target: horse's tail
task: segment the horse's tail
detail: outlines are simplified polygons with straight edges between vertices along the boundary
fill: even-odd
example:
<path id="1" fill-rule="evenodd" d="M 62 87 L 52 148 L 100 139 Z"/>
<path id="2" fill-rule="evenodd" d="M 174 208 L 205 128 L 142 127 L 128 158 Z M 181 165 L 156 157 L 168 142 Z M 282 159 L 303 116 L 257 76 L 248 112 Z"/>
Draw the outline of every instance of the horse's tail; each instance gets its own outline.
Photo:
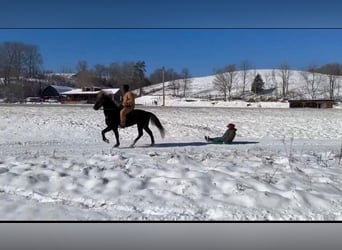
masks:
<path id="1" fill-rule="evenodd" d="M 165 130 L 160 121 L 157 117 L 157 116 L 152 113 L 150 113 L 150 119 L 153 124 L 158 128 L 162 138 L 166 137 L 165 136 Z"/>

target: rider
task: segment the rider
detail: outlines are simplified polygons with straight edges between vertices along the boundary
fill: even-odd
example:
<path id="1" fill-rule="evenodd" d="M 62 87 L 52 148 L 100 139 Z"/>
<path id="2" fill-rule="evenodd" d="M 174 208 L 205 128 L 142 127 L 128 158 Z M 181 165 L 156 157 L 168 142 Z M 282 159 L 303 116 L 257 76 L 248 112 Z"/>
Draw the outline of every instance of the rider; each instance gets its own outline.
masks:
<path id="1" fill-rule="evenodd" d="M 209 142 L 214 142 L 228 144 L 232 143 L 233 139 L 235 138 L 236 132 L 235 124 L 231 123 L 230 122 L 227 126 L 228 129 L 226 131 L 223 135 L 224 136 L 220 137 L 211 138 L 207 136 L 205 136 L 205 140 Z"/>
<path id="2" fill-rule="evenodd" d="M 129 91 L 129 85 L 125 84 L 123 86 L 124 95 L 123 96 L 123 100 L 122 102 L 123 108 L 120 112 L 120 125 L 121 127 L 125 127 L 126 125 L 126 118 L 127 114 L 133 110 L 135 106 L 135 97 L 133 93 Z"/>

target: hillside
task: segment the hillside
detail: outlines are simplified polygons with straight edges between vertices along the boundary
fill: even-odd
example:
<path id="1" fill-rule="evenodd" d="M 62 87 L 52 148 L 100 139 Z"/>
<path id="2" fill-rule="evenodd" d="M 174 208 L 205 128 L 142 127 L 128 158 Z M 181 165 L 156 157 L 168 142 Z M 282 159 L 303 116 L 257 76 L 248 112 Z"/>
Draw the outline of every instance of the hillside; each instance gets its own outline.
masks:
<path id="1" fill-rule="evenodd" d="M 329 99 L 329 77 L 326 75 L 316 73 L 315 78 L 315 82 L 309 86 L 302 74 L 306 74 L 309 79 L 313 76 L 309 72 L 290 70 L 289 86 L 290 98 L 299 98 L 312 99 L 312 91 L 315 91 L 315 98 L 320 99 Z M 245 90 L 250 92 L 252 83 L 256 75 L 260 74 L 265 84 L 263 89 L 268 90 L 274 88 L 274 91 L 270 91 L 265 95 L 270 96 L 280 96 L 282 91 L 281 88 L 281 83 L 282 83 L 280 70 L 264 69 L 260 70 L 249 70 L 247 76 Z M 186 93 L 185 97 L 190 98 L 206 98 L 209 96 L 213 97 L 223 94 L 215 89 L 213 82 L 215 78 L 215 74 L 210 76 L 191 78 L 190 86 Z M 232 97 L 241 97 L 243 87 L 242 72 L 238 71 L 232 87 Z M 159 83 L 143 88 L 145 95 L 162 96 L 162 83 Z M 165 82 L 165 96 L 171 96 L 177 93 L 172 89 L 170 80 L 169 82 Z M 335 96 L 340 97 L 342 96 L 341 79 L 337 78 L 337 82 L 335 90 Z M 184 90 L 180 89 L 178 93 L 182 96 Z"/>

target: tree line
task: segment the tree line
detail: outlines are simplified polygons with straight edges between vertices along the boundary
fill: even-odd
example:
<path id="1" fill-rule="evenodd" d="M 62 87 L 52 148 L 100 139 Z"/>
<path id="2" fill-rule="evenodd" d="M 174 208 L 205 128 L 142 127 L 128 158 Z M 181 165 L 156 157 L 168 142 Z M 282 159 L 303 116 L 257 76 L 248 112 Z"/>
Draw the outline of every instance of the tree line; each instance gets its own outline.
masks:
<path id="1" fill-rule="evenodd" d="M 72 86 L 81 88 L 96 86 L 100 87 L 119 88 L 124 84 L 129 84 L 132 89 L 140 89 L 142 95 L 143 87 L 163 82 L 161 81 L 169 82 L 168 87 L 171 89 L 174 96 L 178 96 L 185 97 L 187 92 L 191 87 L 191 74 L 188 68 L 183 68 L 181 72 L 177 72 L 172 68 L 167 68 L 161 67 L 156 69 L 148 76 L 146 76 L 146 70 L 147 64 L 143 61 L 131 62 L 113 62 L 108 65 L 98 64 L 90 68 L 87 61 L 81 59 L 75 66 L 76 72 L 65 66 L 59 73 L 75 73 L 74 77 L 68 78 L 54 74 L 48 74 L 54 72 L 43 69 L 43 59 L 38 46 L 19 42 L 5 42 L 0 44 L 0 98 L 7 98 L 14 101 L 23 99 L 28 96 L 39 96 L 43 88 L 51 84 Z M 289 91 L 289 86 L 292 73 L 290 64 L 286 63 L 280 64 L 277 71 L 274 70 L 272 74 L 266 75 L 264 80 L 260 75 L 256 77 L 251 85 L 251 89 L 247 89 L 247 82 L 253 69 L 252 63 L 247 60 L 243 60 L 240 65 L 234 64 L 230 64 L 224 67 L 214 70 L 215 78 L 213 82 L 214 86 L 223 96 L 224 101 L 232 99 L 232 90 L 236 84 L 237 78 L 241 79 L 239 83 L 242 90 L 240 94 L 242 96 L 249 92 L 260 94 L 264 91 L 264 83 L 271 81 L 275 83 L 275 88 L 280 90 L 278 94 L 279 97 L 286 98 L 294 94 Z M 336 88 L 339 83 L 339 76 L 342 76 L 342 65 L 338 63 L 333 63 L 321 66 L 313 65 L 308 66 L 302 73 L 302 78 L 305 83 L 307 93 L 314 99 L 317 95 L 318 88 L 322 80 L 322 74 L 325 74 L 329 80 L 329 85 L 327 91 L 331 99 L 334 99 L 336 95 Z"/>
<path id="2" fill-rule="evenodd" d="M 6 97 L 12 100 L 19 100 L 29 96 L 39 96 L 43 88 L 51 84 L 71 86 L 80 88 L 98 86 L 98 87 L 119 88 L 124 84 L 129 84 L 132 89 L 141 89 L 146 86 L 164 81 L 173 81 L 179 79 L 183 79 L 185 83 L 183 87 L 184 92 L 187 88 L 190 76 L 189 70 L 185 68 L 179 73 L 172 68 L 167 68 L 161 67 L 156 69 L 148 76 L 146 76 L 146 64 L 144 61 L 130 62 L 113 62 L 108 65 L 100 64 L 90 67 L 86 60 L 80 60 L 75 66 L 76 72 L 67 67 L 63 67 L 60 73 L 75 73 L 75 76 L 71 78 L 66 78 L 60 75 L 52 74 L 53 71 L 43 69 L 43 59 L 38 46 L 19 42 L 5 42 L 0 44 L 0 98 Z"/>

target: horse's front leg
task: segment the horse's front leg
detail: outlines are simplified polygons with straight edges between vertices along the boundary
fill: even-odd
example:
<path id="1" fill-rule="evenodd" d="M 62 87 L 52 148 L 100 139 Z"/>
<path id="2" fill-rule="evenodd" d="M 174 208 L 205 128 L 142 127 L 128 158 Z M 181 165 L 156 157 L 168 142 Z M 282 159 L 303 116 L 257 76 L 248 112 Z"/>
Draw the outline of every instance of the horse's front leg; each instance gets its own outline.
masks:
<path id="1" fill-rule="evenodd" d="M 109 143 L 109 140 L 105 137 L 105 133 L 106 133 L 112 129 L 110 127 L 106 127 L 103 131 L 102 129 L 101 135 L 102 133 L 102 138 L 104 142 Z"/>
<path id="2" fill-rule="evenodd" d="M 120 144 L 119 137 L 118 128 L 116 127 L 114 127 L 113 130 L 114 133 L 116 138 L 116 144 L 112 147 L 118 147 Z"/>

